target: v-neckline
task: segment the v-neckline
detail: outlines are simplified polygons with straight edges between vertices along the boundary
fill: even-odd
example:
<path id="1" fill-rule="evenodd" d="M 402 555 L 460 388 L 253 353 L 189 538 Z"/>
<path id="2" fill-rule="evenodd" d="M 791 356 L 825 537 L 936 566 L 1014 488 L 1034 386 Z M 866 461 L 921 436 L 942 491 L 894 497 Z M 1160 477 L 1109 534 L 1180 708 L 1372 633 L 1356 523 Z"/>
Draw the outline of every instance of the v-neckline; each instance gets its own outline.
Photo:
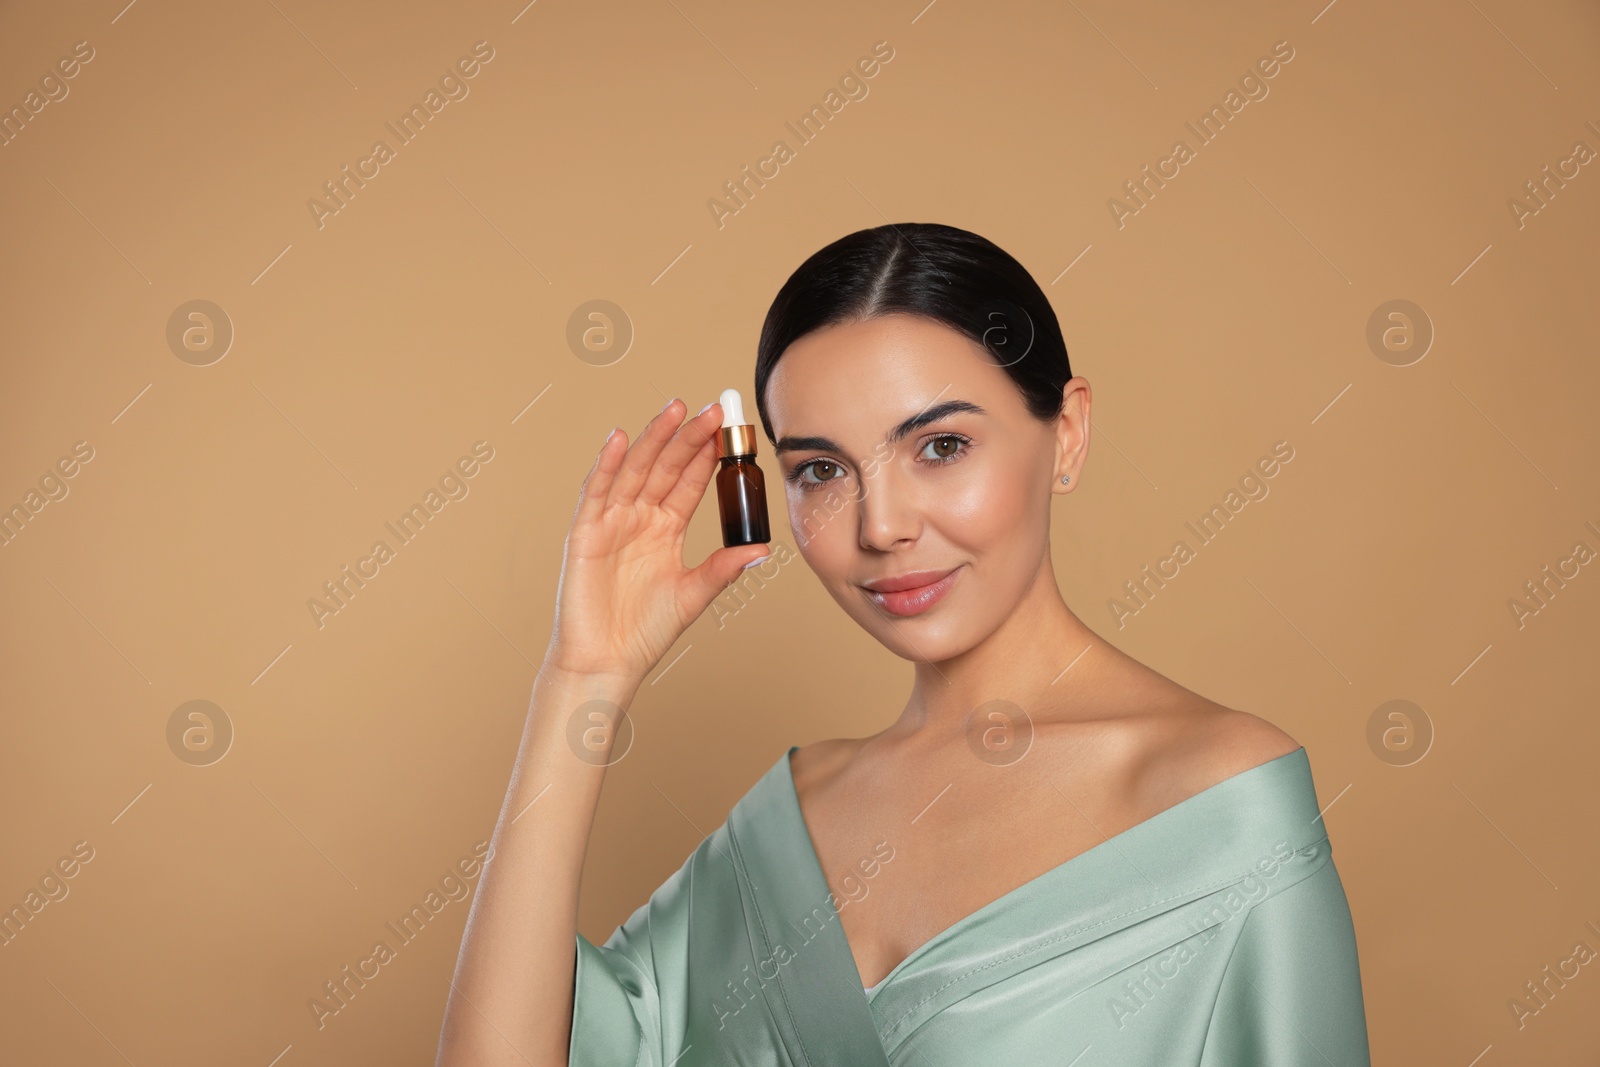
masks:
<path id="1" fill-rule="evenodd" d="M 1103 840 L 1020 884 L 958 919 L 926 939 L 898 962 L 872 988 L 880 992 L 916 960 L 930 951 L 934 945 L 944 942 L 975 923 L 981 922 L 1023 894 L 1044 882 L 1058 879 L 1078 861 L 1111 847 L 1131 836 L 1144 833 L 1176 817 L 1180 809 L 1191 808 L 1203 798 L 1250 775 L 1256 775 L 1298 755 L 1306 756 L 1303 744 L 1286 753 L 1233 774 Z M 805 843 L 810 867 L 824 887 L 828 887 L 826 872 L 823 868 L 801 806 L 793 775 L 792 755 L 800 746 L 790 745 L 781 759 L 787 805 Z M 867 989 L 855 960 L 854 948 L 849 942 L 841 921 L 838 928 L 840 940 L 863 991 Z"/>

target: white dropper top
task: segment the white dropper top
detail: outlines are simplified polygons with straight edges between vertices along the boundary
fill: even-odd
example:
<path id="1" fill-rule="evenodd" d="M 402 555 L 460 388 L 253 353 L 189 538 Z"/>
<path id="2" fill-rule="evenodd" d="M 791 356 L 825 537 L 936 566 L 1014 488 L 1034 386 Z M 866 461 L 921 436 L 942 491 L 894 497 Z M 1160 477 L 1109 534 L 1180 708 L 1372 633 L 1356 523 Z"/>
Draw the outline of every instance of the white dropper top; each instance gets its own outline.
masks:
<path id="1" fill-rule="evenodd" d="M 738 390 L 731 388 L 721 391 L 719 402 L 723 411 L 723 427 L 747 425 L 742 408 L 742 400 Z"/>

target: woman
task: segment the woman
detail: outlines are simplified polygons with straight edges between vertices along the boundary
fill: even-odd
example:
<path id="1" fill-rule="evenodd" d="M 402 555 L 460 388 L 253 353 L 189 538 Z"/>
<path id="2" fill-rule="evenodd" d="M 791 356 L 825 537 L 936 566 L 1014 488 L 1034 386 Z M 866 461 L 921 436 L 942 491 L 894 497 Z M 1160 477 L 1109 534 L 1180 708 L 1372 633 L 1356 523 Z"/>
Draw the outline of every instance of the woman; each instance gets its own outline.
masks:
<path id="1" fill-rule="evenodd" d="M 1058 592 L 1048 543 L 1052 501 L 1079 486 L 1089 443 L 1090 386 L 1071 372 L 1057 320 L 1044 294 L 1021 264 L 981 236 L 939 224 L 902 224 L 855 232 L 812 255 L 779 290 L 761 333 L 754 396 L 778 465 L 799 553 L 850 618 L 914 667 L 913 688 L 896 722 L 873 736 L 820 742 L 784 752 L 673 876 L 600 947 L 576 932 L 579 875 L 614 730 L 597 730 L 599 750 L 569 741 L 592 724 L 610 725 L 683 631 L 767 546 L 723 547 L 694 569 L 682 564 L 683 534 L 716 466 L 717 403 L 680 426 L 685 409 L 673 399 L 631 445 L 614 429 L 585 481 L 565 548 L 556 621 L 449 998 L 438 1063 L 848 1065 L 1062 1064 L 1369 1065 L 1354 932 L 1302 746 L 1263 719 L 1216 705 L 1125 656 L 1075 617 Z"/>

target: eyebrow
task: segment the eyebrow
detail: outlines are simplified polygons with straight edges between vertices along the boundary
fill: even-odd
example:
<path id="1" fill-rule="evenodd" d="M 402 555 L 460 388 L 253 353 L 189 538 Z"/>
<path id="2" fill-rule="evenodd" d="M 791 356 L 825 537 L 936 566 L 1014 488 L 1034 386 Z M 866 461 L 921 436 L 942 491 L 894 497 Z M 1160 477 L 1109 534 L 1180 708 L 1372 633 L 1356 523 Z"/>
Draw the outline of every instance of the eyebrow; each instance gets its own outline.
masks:
<path id="1" fill-rule="evenodd" d="M 983 415 L 988 413 L 980 405 L 960 399 L 943 402 L 906 419 L 891 429 L 885 437 L 885 443 L 892 445 L 923 426 L 936 422 L 953 414 L 962 412 Z M 777 441 L 774 448 L 774 455 L 792 451 L 819 451 L 843 454 L 845 450 L 832 439 L 822 436 L 784 436 Z"/>

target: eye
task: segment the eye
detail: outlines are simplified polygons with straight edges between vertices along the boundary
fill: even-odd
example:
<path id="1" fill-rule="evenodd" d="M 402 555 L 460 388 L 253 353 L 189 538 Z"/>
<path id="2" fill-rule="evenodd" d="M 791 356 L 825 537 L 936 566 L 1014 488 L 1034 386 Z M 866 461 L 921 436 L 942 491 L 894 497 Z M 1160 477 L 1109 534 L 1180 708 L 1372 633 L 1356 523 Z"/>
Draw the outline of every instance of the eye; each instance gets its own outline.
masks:
<path id="1" fill-rule="evenodd" d="M 803 489 L 812 490 L 819 488 L 828 481 L 836 480 L 843 475 L 843 468 L 836 462 L 823 458 L 818 458 L 803 463 L 796 467 L 789 477 L 791 481 L 800 484 Z"/>
<path id="2" fill-rule="evenodd" d="M 922 451 L 928 462 L 937 466 L 954 461 L 964 454 L 970 444 L 970 440 L 962 435 L 953 433 L 946 433 L 930 438 L 925 444 Z M 927 451 L 931 449 L 932 455 Z"/>

